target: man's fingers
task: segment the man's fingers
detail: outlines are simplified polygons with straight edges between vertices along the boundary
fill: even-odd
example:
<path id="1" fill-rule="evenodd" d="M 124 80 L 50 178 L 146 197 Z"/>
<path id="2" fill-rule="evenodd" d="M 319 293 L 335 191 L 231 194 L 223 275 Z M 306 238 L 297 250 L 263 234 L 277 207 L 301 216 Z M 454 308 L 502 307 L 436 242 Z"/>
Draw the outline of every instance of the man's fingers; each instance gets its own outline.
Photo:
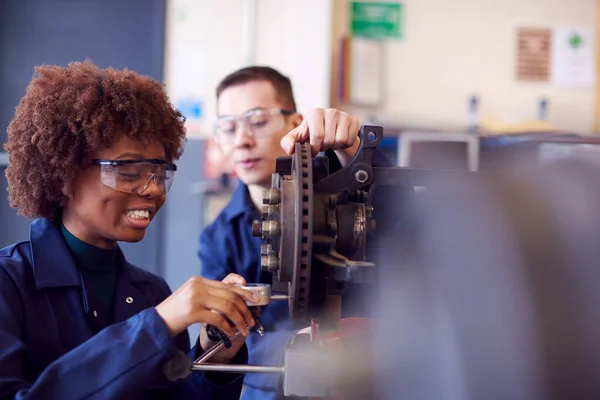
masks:
<path id="1" fill-rule="evenodd" d="M 325 131 L 323 109 L 317 109 L 310 113 L 307 123 L 308 123 L 308 132 L 310 140 L 309 140 L 313 156 L 316 156 L 319 152 L 325 136 Z"/>
<path id="2" fill-rule="evenodd" d="M 358 119 L 354 118 L 350 118 L 350 124 L 349 131 L 350 135 L 354 135 L 357 138 L 360 130 L 360 123 Z M 353 143 L 350 143 L 350 145 L 351 147 Z"/>
<path id="3" fill-rule="evenodd" d="M 295 150 L 295 143 L 305 141 L 308 134 L 308 126 L 306 120 L 303 120 L 301 124 L 292 130 L 282 138 L 280 144 L 283 149 L 288 155 L 292 155 Z"/>
<path id="4" fill-rule="evenodd" d="M 324 114 L 324 126 L 325 128 L 323 141 L 321 145 L 319 150 L 322 151 L 326 150 L 335 146 L 336 142 L 336 128 L 338 125 L 338 119 L 340 116 L 338 111 L 334 109 L 327 109 Z"/>
<path id="5" fill-rule="evenodd" d="M 342 114 L 338 120 L 336 129 L 335 134 L 335 140 L 332 149 L 336 150 L 346 148 L 352 145 L 354 143 L 348 143 L 351 141 L 350 122 L 349 118 L 346 114 Z"/>

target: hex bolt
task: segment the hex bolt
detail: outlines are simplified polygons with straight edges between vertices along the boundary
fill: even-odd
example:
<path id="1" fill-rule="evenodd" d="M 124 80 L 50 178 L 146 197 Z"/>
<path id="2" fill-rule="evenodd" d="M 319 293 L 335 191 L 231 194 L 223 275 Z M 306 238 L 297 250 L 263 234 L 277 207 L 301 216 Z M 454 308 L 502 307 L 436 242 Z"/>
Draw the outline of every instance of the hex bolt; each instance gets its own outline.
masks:
<path id="1" fill-rule="evenodd" d="M 277 210 L 277 206 L 267 205 L 263 205 L 262 208 L 262 216 L 263 220 L 267 220 L 271 218 L 276 211 Z"/>
<path id="2" fill-rule="evenodd" d="M 262 229 L 263 224 L 259 221 L 255 220 L 252 224 L 252 236 L 255 237 L 262 237 L 263 234 Z"/>
<path id="3" fill-rule="evenodd" d="M 270 189 L 263 192 L 263 204 L 268 205 L 275 205 L 280 203 L 281 199 L 281 194 L 279 190 L 275 189 Z"/>
<path id="4" fill-rule="evenodd" d="M 275 221 L 273 220 L 271 221 L 263 221 L 262 224 L 262 233 L 265 238 L 274 238 L 279 236 L 281 232 L 280 224 L 279 221 Z"/>
<path id="5" fill-rule="evenodd" d="M 277 256 L 272 255 L 268 255 L 266 256 L 262 256 L 261 259 L 261 269 L 264 271 L 272 272 L 273 273 L 278 271 L 279 267 L 279 261 Z"/>
<path id="6" fill-rule="evenodd" d="M 360 183 L 365 183 L 369 179 L 369 175 L 367 171 L 360 169 L 362 170 L 358 170 L 355 174 L 355 179 Z"/>
<path id="7" fill-rule="evenodd" d="M 266 256 L 271 254 L 273 250 L 272 249 L 272 245 L 263 243 L 262 245 L 261 243 L 261 256 Z"/>

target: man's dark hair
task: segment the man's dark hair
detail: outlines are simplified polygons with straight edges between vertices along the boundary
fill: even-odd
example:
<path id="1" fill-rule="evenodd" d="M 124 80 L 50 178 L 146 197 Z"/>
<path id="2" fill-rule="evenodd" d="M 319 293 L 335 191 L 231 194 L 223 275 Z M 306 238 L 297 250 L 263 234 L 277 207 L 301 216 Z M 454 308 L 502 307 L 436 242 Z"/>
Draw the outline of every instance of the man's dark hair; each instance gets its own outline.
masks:
<path id="1" fill-rule="evenodd" d="M 292 86 L 290 79 L 271 67 L 263 66 L 250 66 L 235 71 L 224 78 L 219 84 L 216 91 L 217 100 L 223 91 L 230 87 L 245 84 L 254 81 L 266 81 L 271 83 L 275 90 L 277 99 L 287 111 L 296 111 L 296 104 L 294 98 Z"/>

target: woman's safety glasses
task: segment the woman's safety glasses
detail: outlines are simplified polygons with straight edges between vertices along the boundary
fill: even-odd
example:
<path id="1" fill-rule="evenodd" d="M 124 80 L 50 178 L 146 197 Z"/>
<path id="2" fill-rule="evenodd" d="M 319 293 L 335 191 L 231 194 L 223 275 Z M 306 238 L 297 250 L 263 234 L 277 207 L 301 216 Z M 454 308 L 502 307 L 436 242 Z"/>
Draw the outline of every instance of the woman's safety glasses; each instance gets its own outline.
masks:
<path id="1" fill-rule="evenodd" d="M 122 192 L 140 195 L 144 194 L 148 189 L 151 183 L 154 182 L 160 194 L 166 194 L 169 190 L 173 182 L 175 172 L 177 169 L 176 165 L 160 159 L 152 159 L 130 160 L 92 160 L 92 163 L 101 166 L 101 182 L 107 186 Z"/>

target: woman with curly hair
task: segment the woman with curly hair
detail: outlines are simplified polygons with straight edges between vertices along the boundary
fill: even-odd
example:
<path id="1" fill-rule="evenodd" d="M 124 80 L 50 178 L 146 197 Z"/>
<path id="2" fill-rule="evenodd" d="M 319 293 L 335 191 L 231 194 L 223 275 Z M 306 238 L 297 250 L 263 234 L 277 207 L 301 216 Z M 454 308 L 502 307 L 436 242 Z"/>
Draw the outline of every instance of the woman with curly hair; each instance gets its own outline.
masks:
<path id="1" fill-rule="evenodd" d="M 66 66 L 39 66 L 9 126 L 5 148 L 9 155 L 9 166 L 6 171 L 10 203 L 22 215 L 33 219 L 29 240 L 0 250 L 0 398 L 104 399 L 169 398 L 240 398 L 242 375 L 211 373 L 188 373 L 191 361 L 211 345 L 204 326 L 212 324 L 231 336 L 236 328 L 246 337 L 254 323 L 246 303 L 254 300 L 251 293 L 229 284 L 232 280 L 220 282 L 193 277 L 173 294 L 163 279 L 128 263 L 117 245 L 119 241 L 138 242 L 163 204 L 176 172 L 173 162 L 180 157 L 185 136 L 184 119 L 172 106 L 160 83 L 127 70 L 100 69 L 88 61 Z M 247 363 L 247 352 L 242 339 L 210 361 Z M 187 327 L 195 323 L 204 323 L 200 337 L 191 350 Z"/>

